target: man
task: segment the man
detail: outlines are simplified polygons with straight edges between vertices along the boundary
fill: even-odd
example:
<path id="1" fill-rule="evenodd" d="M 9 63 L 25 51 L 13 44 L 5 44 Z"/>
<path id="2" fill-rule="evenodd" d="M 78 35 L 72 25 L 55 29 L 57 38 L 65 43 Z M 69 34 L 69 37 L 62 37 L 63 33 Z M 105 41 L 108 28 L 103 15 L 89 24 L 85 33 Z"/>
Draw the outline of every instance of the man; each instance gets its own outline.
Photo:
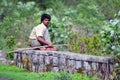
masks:
<path id="1" fill-rule="evenodd" d="M 51 19 L 51 16 L 48 14 L 42 14 L 41 19 L 41 24 L 37 25 L 39 26 L 34 27 L 29 37 L 31 46 L 33 47 L 40 46 L 44 46 L 39 48 L 41 49 L 39 50 L 57 50 L 52 44 L 51 42 L 49 33 L 47 28 L 49 23 Z M 45 46 L 46 44 L 47 46 L 48 47 Z"/>

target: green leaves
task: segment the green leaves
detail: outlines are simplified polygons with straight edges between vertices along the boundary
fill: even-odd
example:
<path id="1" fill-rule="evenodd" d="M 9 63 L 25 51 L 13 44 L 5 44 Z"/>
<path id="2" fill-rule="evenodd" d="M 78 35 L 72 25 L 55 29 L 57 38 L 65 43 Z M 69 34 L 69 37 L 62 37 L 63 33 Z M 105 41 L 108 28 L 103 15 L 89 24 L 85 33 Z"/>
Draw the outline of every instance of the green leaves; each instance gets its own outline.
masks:
<path id="1" fill-rule="evenodd" d="M 99 35 L 95 35 L 88 37 L 83 36 L 79 37 L 77 34 L 73 34 L 68 38 L 70 38 L 69 42 L 69 46 L 68 46 L 71 52 L 72 51 L 87 54 L 98 55 L 102 55 L 105 53 L 102 52 L 103 44 L 101 41 L 101 37 Z"/>
<path id="2" fill-rule="evenodd" d="M 116 19 L 110 20 L 110 21 L 108 25 L 106 26 L 104 26 L 103 30 L 99 33 L 101 33 L 102 40 L 105 46 L 104 51 L 108 54 L 114 54 L 115 55 L 120 54 L 120 27 L 119 23 L 120 25 L 120 20 L 119 16 L 117 15 L 119 17 L 114 18 Z"/>

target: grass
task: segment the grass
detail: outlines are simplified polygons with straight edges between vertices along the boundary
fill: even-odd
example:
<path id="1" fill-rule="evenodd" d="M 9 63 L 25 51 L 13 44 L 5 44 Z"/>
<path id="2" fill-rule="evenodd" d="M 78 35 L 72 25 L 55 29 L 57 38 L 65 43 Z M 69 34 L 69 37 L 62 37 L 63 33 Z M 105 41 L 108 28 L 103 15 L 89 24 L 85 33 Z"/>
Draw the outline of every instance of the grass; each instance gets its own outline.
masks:
<path id="1" fill-rule="evenodd" d="M 37 73 L 31 73 L 24 69 L 19 68 L 15 66 L 10 66 L 2 64 L 0 64 L 0 77 L 4 77 L 9 78 L 13 80 L 39 80 L 39 74 Z"/>
<path id="2" fill-rule="evenodd" d="M 65 72 L 56 72 L 58 73 L 54 72 L 46 72 L 39 74 L 41 73 L 38 73 L 30 72 L 24 69 L 19 68 L 15 66 L 11 66 L 5 65 L 0 63 L 0 77 L 3 77 L 8 78 L 14 80 L 100 80 L 94 77 L 93 79 L 93 77 L 89 77 L 85 75 L 81 74 L 76 74 L 72 75 Z"/>

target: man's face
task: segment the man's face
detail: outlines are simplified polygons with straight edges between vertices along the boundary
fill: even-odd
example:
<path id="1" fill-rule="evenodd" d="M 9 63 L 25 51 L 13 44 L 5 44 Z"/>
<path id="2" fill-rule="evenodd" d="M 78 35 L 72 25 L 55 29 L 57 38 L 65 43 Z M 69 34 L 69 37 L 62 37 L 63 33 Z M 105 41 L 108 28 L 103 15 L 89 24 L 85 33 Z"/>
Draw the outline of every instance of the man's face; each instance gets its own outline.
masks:
<path id="1" fill-rule="evenodd" d="M 50 21 L 50 20 L 46 18 L 41 22 L 46 26 L 48 26 L 48 25 Z"/>

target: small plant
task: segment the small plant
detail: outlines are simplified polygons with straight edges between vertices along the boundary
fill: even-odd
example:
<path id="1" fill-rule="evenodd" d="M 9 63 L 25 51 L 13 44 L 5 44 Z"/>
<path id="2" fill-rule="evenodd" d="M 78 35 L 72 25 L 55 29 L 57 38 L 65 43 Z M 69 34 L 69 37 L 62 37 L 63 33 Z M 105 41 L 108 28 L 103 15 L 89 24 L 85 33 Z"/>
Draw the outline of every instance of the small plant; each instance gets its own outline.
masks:
<path id="1" fill-rule="evenodd" d="M 60 75 L 55 75 L 55 80 L 72 80 L 72 77 L 70 76 L 71 75 L 66 72 L 60 72 Z"/>
<path id="2" fill-rule="evenodd" d="M 7 36 L 6 41 L 7 45 L 10 49 L 14 47 L 16 43 L 15 42 L 15 38 L 11 35 L 12 36 Z"/>

